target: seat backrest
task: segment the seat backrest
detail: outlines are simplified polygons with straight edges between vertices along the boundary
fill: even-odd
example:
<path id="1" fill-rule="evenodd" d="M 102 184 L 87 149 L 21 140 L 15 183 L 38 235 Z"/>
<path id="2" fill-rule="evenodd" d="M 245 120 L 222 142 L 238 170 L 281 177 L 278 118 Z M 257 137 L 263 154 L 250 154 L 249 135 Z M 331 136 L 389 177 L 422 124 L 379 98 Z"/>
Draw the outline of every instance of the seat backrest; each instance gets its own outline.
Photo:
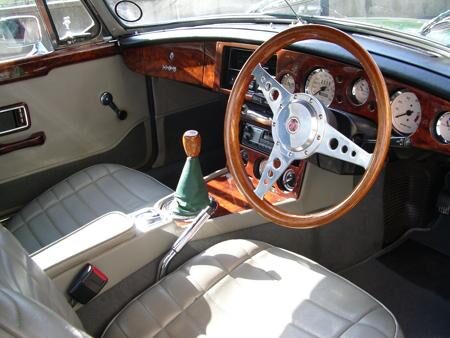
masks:
<path id="1" fill-rule="evenodd" d="M 0 224 L 0 314 L 0 336 L 37 336 L 41 335 L 46 336 L 82 337 L 87 335 L 81 331 L 83 327 L 75 312 L 63 295 L 45 273 L 41 270 L 11 233 Z"/>

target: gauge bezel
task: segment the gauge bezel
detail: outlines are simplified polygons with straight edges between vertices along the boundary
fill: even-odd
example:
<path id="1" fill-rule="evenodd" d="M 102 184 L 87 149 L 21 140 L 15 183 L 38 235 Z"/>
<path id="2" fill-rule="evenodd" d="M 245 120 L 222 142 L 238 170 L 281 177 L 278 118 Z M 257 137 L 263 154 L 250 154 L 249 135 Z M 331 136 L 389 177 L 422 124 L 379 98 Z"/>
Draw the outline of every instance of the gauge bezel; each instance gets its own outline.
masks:
<path id="1" fill-rule="evenodd" d="M 324 103 L 318 98 L 326 107 L 330 107 L 331 103 L 332 104 L 336 97 L 336 81 L 333 75 L 328 69 L 323 67 L 320 67 L 313 70 L 307 75 L 304 86 L 305 92 L 307 94 L 314 95 L 311 93 L 309 93 L 308 88 L 310 81 L 311 77 L 315 75 L 316 74 L 323 72 L 324 73 L 328 73 L 331 77 L 333 81 L 334 87 L 333 96 L 329 104 Z"/>
<path id="2" fill-rule="evenodd" d="M 400 135 L 406 136 L 410 136 L 417 132 L 417 131 L 420 127 L 421 122 L 423 113 L 422 109 L 422 105 L 419 98 L 415 92 L 411 90 L 407 89 L 401 89 L 396 91 L 391 95 L 390 100 L 391 112 L 392 110 L 392 105 L 395 99 L 399 96 L 406 93 L 411 93 L 415 95 L 419 102 L 420 108 L 421 109 L 420 114 L 420 120 L 417 126 L 416 130 L 410 133 L 405 133 L 400 131 L 396 128 L 394 123 L 395 117 L 393 111 L 392 114 L 392 129 L 397 133 Z"/>
<path id="3" fill-rule="evenodd" d="M 369 102 L 370 97 L 371 93 L 371 87 L 369 82 L 365 77 L 361 76 L 360 76 L 353 81 L 349 87 L 347 93 L 350 101 L 354 106 L 358 106 L 359 107 L 364 105 Z M 365 101 L 361 103 L 357 100 L 355 95 L 353 94 L 353 90 L 355 87 L 358 81 L 360 81 L 363 80 L 367 83 L 369 89 L 369 93 Z"/>
<path id="4" fill-rule="evenodd" d="M 447 140 L 441 136 L 438 132 L 438 124 L 440 120 L 444 115 L 449 114 L 450 114 L 450 111 L 441 111 L 436 117 L 433 124 L 433 134 L 438 141 L 439 142 L 446 145 L 450 144 L 450 140 Z"/>
<path id="5" fill-rule="evenodd" d="M 296 77 L 290 72 L 286 72 L 281 76 L 279 80 L 280 84 L 282 84 L 285 89 L 287 90 L 292 94 L 296 93 L 298 91 L 298 87 L 299 87 L 297 83 Z M 292 92 L 289 91 L 289 89 L 286 88 L 283 83 L 283 79 L 286 77 L 291 77 L 294 82 L 294 91 Z"/>
<path id="6" fill-rule="evenodd" d="M 284 193 L 291 193 L 295 191 L 298 182 L 298 178 L 295 172 L 296 171 L 291 168 L 287 168 L 289 169 L 286 169 L 282 176 L 279 179 L 277 183 L 280 190 Z M 286 178 L 288 174 L 290 174 L 293 173 L 296 179 L 295 185 L 292 187 L 288 187 L 286 183 Z"/>

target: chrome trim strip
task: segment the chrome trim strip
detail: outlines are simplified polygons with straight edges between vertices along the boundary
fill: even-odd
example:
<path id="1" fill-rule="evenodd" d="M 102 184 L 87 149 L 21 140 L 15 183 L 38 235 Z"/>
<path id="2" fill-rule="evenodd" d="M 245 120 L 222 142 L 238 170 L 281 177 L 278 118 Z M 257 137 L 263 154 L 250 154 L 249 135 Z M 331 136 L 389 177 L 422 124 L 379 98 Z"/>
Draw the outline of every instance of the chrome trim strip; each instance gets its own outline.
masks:
<path id="1" fill-rule="evenodd" d="M 25 113 L 25 120 L 26 124 L 17 128 L 15 128 L 3 131 L 0 131 L 0 135 L 8 134 L 11 133 L 26 129 L 29 127 L 30 127 L 30 122 L 28 118 L 28 111 L 25 105 L 19 105 L 17 106 L 11 107 L 6 109 L 0 110 L 0 114 L 19 109 L 23 109 L 23 110 Z"/>

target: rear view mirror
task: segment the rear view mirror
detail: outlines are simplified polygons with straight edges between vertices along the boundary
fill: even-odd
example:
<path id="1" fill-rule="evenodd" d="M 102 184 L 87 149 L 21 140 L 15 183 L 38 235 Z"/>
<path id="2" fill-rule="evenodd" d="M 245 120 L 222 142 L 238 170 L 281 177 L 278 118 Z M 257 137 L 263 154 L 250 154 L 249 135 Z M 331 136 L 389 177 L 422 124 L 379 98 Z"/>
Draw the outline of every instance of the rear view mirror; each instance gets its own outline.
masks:
<path id="1" fill-rule="evenodd" d="M 42 32 L 38 17 L 31 15 L 22 15 L 20 16 L 13 16 L 0 18 L 0 61 L 5 58 L 25 56 L 30 55 L 42 54 L 47 52 L 42 43 Z"/>

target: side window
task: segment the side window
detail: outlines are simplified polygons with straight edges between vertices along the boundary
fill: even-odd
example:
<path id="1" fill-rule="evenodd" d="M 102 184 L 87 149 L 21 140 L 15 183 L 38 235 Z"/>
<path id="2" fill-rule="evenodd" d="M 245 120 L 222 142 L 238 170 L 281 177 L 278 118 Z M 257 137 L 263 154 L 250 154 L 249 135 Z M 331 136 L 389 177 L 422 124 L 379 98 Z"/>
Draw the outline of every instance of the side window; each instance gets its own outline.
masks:
<path id="1" fill-rule="evenodd" d="M 99 32 L 99 26 L 88 10 L 83 2 L 79 0 L 47 0 L 46 3 L 55 27 L 60 43 L 64 44 L 68 44 L 91 39 L 97 36 Z"/>
<path id="2" fill-rule="evenodd" d="M 41 17 L 40 13 L 35 0 L 0 0 L 0 63 L 18 59 L 25 58 L 48 53 L 59 47 L 89 40 L 99 36 L 100 28 L 99 24 L 86 7 L 83 1 L 79 0 L 45 0 L 50 17 L 53 22 L 53 27 L 48 28 Z M 52 45 L 51 39 L 47 29 L 51 29 L 55 34 L 58 41 L 58 46 Z"/>
<path id="3" fill-rule="evenodd" d="M 0 3 L 0 62 L 7 61 L 32 56 L 45 54 L 54 50 L 43 22 L 40 16 L 39 11 L 34 0 L 2 0 Z"/>

